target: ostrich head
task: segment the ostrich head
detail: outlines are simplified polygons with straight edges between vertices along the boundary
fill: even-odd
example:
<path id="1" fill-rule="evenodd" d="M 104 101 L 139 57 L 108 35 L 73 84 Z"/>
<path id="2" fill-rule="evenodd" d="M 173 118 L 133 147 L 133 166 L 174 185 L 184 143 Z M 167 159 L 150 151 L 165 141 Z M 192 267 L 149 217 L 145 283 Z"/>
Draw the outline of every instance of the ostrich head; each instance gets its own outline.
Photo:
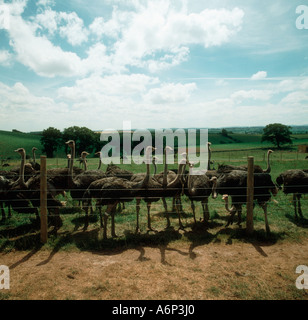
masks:
<path id="1" fill-rule="evenodd" d="M 154 164 L 158 162 L 159 160 L 159 158 L 155 156 L 153 156 L 152 159 L 152 163 Z"/>
<path id="2" fill-rule="evenodd" d="M 25 154 L 25 149 L 23 148 L 19 148 L 15 150 L 14 151 L 20 154 L 22 158 Z"/>
<path id="3" fill-rule="evenodd" d="M 33 146 L 32 151 L 34 151 L 38 150 L 35 146 L 34 148 Z"/>
<path id="4" fill-rule="evenodd" d="M 86 156 L 90 154 L 91 153 L 89 153 L 85 151 L 84 150 L 81 154 L 81 156 L 84 160 L 86 157 Z"/>
<path id="5" fill-rule="evenodd" d="M 75 141 L 74 140 L 70 140 L 64 143 L 67 144 L 70 148 L 75 147 Z"/>
<path id="6" fill-rule="evenodd" d="M 228 196 L 229 195 L 225 194 L 222 196 L 222 200 L 226 201 L 227 199 L 228 201 Z"/>

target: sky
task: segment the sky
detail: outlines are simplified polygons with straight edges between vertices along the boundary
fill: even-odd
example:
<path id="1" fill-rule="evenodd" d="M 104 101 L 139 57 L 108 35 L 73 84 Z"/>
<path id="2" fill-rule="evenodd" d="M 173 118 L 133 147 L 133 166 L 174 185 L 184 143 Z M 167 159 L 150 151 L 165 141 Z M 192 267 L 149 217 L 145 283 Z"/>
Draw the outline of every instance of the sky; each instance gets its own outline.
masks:
<path id="1" fill-rule="evenodd" d="M 38 131 L 51 127 L 62 130 L 71 126 L 83 126 L 93 130 L 122 129 L 124 123 L 130 122 L 132 128 L 213 128 L 243 126 L 263 126 L 276 122 L 291 125 L 308 125 L 308 0 L 302 0 L 202 0 L 93 0 L 89 1 L 75 0 L 58 1 L 54 0 L 0 0 L 0 130 Z"/>

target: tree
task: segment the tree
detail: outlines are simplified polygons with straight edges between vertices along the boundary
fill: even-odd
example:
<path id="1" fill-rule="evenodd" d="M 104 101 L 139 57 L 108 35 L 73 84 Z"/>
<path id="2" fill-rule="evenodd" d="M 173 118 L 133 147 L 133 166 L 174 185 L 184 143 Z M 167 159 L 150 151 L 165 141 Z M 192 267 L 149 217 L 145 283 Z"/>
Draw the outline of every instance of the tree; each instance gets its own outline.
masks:
<path id="1" fill-rule="evenodd" d="M 43 145 L 43 152 L 46 152 L 47 157 L 52 158 L 53 158 L 53 153 L 57 151 L 58 149 L 62 144 L 62 135 L 61 131 L 55 128 L 51 127 L 48 127 L 50 128 L 44 130 L 42 134 L 42 136 L 40 140 L 42 145 Z"/>
<path id="2" fill-rule="evenodd" d="M 228 131 L 226 129 L 222 129 L 221 134 L 222 136 L 227 137 L 228 137 Z"/>
<path id="3" fill-rule="evenodd" d="M 278 123 L 273 123 L 275 124 L 270 124 L 266 126 L 263 130 L 263 133 L 262 137 L 261 142 L 268 141 L 272 143 L 278 147 L 279 148 L 284 144 L 288 143 L 292 144 L 291 136 L 292 132 L 290 131 L 291 127 Z"/>
<path id="4" fill-rule="evenodd" d="M 63 130 L 63 139 L 64 141 L 73 140 L 75 141 L 77 155 L 81 155 L 81 152 L 86 151 L 90 153 L 96 150 L 96 144 L 97 136 L 93 131 L 85 127 L 72 126 Z"/>

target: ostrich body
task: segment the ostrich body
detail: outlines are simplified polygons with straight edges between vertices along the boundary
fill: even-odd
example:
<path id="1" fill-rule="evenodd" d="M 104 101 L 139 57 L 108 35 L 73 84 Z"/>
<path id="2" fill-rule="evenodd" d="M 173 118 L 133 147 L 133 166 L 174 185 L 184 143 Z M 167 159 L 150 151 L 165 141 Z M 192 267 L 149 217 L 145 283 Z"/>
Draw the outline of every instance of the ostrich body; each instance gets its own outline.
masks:
<path id="1" fill-rule="evenodd" d="M 293 201 L 295 216 L 296 219 L 298 219 L 297 210 L 301 218 L 303 218 L 300 201 L 302 194 L 308 194 L 308 171 L 304 170 L 295 169 L 291 169 L 283 172 L 277 177 L 276 182 L 280 189 L 283 184 L 283 192 L 286 194 L 293 194 Z"/>
<path id="2" fill-rule="evenodd" d="M 217 196 L 216 191 L 215 192 L 217 179 L 216 177 L 209 178 L 206 174 L 198 175 L 193 175 L 193 163 L 189 163 L 189 173 L 187 181 L 187 185 L 184 192 L 187 195 L 191 202 L 191 205 L 193 212 L 194 221 L 196 224 L 195 209 L 194 201 L 200 201 L 202 205 L 203 212 L 204 222 L 208 221 L 210 216 L 208 206 L 208 199 L 211 194 L 214 200 Z"/>
<path id="3" fill-rule="evenodd" d="M 14 151 L 17 152 L 21 155 L 21 162 L 20 173 L 19 178 L 15 181 L 11 183 L 8 196 L 11 205 L 14 210 L 19 213 L 35 213 L 38 221 L 39 221 L 39 217 L 37 208 L 40 206 L 40 181 L 36 176 L 30 178 L 26 183 L 24 177 L 24 171 L 26 155 L 24 148 L 20 148 Z M 56 200 L 54 197 L 55 187 L 47 181 L 47 205 L 49 213 L 53 212 L 56 214 L 50 218 L 52 219 L 55 227 L 55 231 L 63 224 L 59 215 L 59 209 L 62 205 L 60 201 Z"/>
<path id="4" fill-rule="evenodd" d="M 230 213 L 230 217 L 226 226 L 228 226 L 233 223 L 234 216 L 238 211 L 238 226 L 241 222 L 242 205 L 247 203 L 247 172 L 240 170 L 234 170 L 229 173 L 223 174 L 217 179 L 217 192 L 224 196 L 225 201 L 229 199 L 225 195 L 231 196 L 232 202 L 232 207 L 227 211 Z M 277 189 L 270 176 L 268 173 L 254 173 L 254 198 L 264 211 L 266 232 L 270 234 L 270 230 L 267 217 L 267 203 L 271 198 L 271 196 L 277 194 Z"/>
<path id="5" fill-rule="evenodd" d="M 5 177 L 0 175 L 0 206 L 1 210 L 2 220 L 5 220 L 6 218 L 4 208 L 3 206 L 7 199 L 7 192 L 8 192 L 11 181 Z"/>
<path id="6" fill-rule="evenodd" d="M 237 170 L 246 171 L 248 170 L 248 166 L 246 165 L 239 166 L 229 165 L 219 165 L 217 171 L 218 174 L 223 173 L 227 173 L 232 171 L 233 170 Z M 267 168 L 265 169 L 261 169 L 263 168 L 258 165 L 254 165 L 254 173 L 270 173 L 271 171 L 270 160 L 270 154 L 274 152 L 272 150 L 268 150 L 267 155 Z"/>
<path id="7" fill-rule="evenodd" d="M 65 143 L 71 148 L 71 153 L 72 155 L 70 163 L 69 174 L 69 184 L 70 194 L 73 200 L 81 201 L 83 197 L 84 192 L 93 181 L 106 177 L 106 174 L 100 170 L 87 170 L 87 165 L 86 156 L 89 154 L 85 151 L 81 153 L 81 157 L 83 161 L 84 165 L 84 171 L 74 177 L 73 174 L 73 169 L 75 149 L 75 142 L 72 140 L 70 140 Z"/>
<path id="8" fill-rule="evenodd" d="M 86 213 L 86 218 L 85 225 L 84 229 L 86 230 L 88 226 L 88 208 L 90 205 L 91 199 L 93 198 L 99 201 L 102 206 L 107 204 L 107 209 L 104 215 L 104 221 L 103 225 L 104 229 L 103 234 L 104 240 L 107 236 L 107 220 L 109 215 L 111 215 L 112 228 L 111 229 L 112 236 L 115 237 L 116 236 L 115 231 L 114 218 L 115 208 L 119 202 L 128 202 L 133 200 L 137 195 L 138 197 L 140 193 L 146 186 L 150 177 L 150 171 L 149 164 L 147 161 L 147 173 L 141 181 L 135 182 L 122 178 L 115 176 L 111 176 L 96 180 L 90 184 L 83 196 L 83 200 L 84 206 Z M 154 148 L 150 147 L 147 147 L 146 152 L 146 157 L 148 160 Z"/>
<path id="9" fill-rule="evenodd" d="M 126 170 L 125 170 L 121 168 L 116 165 L 112 164 L 108 164 L 107 169 L 106 167 L 106 172 L 105 172 L 107 176 L 113 177 L 117 177 L 122 179 L 131 180 L 132 176 L 133 176 L 133 172 Z"/>

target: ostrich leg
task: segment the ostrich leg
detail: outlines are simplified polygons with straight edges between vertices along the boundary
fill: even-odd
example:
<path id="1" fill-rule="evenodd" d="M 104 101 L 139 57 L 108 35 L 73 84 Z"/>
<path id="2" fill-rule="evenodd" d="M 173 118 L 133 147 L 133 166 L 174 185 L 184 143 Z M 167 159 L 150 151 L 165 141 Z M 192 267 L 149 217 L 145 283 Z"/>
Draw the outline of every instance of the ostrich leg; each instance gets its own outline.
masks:
<path id="1" fill-rule="evenodd" d="M 194 223 L 196 224 L 195 208 L 195 205 L 192 199 L 191 202 L 191 206 L 193 213 Z"/>
<path id="2" fill-rule="evenodd" d="M 241 217 L 242 213 L 242 209 L 241 205 L 238 209 L 238 224 L 237 222 L 238 226 L 242 227 L 241 226 L 241 224 L 242 220 Z"/>
<path id="3" fill-rule="evenodd" d="M 1 202 L 0 202 L 2 217 L 3 222 L 6 218 L 5 212 L 3 207 L 3 203 Z"/>
<path id="4" fill-rule="evenodd" d="M 165 211 L 167 221 L 167 225 L 166 228 L 170 228 L 170 221 L 168 209 L 167 205 L 166 200 L 165 198 L 162 198 L 163 203 Z"/>
<path id="5" fill-rule="evenodd" d="M 136 198 L 136 228 L 135 232 L 136 234 L 140 233 L 139 220 L 140 204 L 141 200 L 140 198 Z"/>
<path id="6" fill-rule="evenodd" d="M 148 231 L 157 231 L 151 227 L 151 221 L 150 212 L 151 206 L 151 202 L 148 202 L 147 205 L 147 213 L 148 227 Z"/>
<path id="7" fill-rule="evenodd" d="M 300 200 L 301 198 L 301 194 L 297 194 L 296 197 L 297 195 L 298 207 L 298 212 L 301 218 L 303 218 L 303 214 L 302 213 Z"/>
<path id="8" fill-rule="evenodd" d="M 264 212 L 265 223 L 266 231 L 267 234 L 270 234 L 270 228 L 268 223 L 267 212 L 267 203 L 263 203 L 262 205 L 261 203 L 261 206 Z"/>
<path id="9" fill-rule="evenodd" d="M 117 236 L 115 232 L 115 216 L 116 208 L 118 203 L 116 201 L 116 203 L 111 205 L 111 234 L 113 238 L 117 238 Z"/>
<path id="10" fill-rule="evenodd" d="M 178 216 L 179 221 L 179 225 L 180 229 L 182 229 L 183 231 L 184 227 L 181 221 L 180 208 L 180 202 L 179 197 L 176 197 L 176 209 Z"/>
<path id="11" fill-rule="evenodd" d="M 201 201 L 202 205 L 204 218 L 204 222 L 208 221 L 210 217 L 209 213 L 208 204 L 208 198 L 205 198 Z"/>

